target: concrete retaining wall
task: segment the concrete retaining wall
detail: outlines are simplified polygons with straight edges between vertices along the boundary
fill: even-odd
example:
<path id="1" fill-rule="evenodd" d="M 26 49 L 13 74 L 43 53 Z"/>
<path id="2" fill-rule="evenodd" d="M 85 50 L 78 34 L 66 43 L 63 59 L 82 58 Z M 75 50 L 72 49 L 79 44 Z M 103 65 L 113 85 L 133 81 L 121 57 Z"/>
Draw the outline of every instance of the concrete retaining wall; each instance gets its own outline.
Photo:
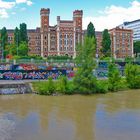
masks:
<path id="1" fill-rule="evenodd" d="M 15 84 L 12 83 L 10 84 L 0 84 L 0 94 L 19 94 L 32 93 L 32 89 L 29 83 L 16 83 L 18 84 L 14 83 Z"/>

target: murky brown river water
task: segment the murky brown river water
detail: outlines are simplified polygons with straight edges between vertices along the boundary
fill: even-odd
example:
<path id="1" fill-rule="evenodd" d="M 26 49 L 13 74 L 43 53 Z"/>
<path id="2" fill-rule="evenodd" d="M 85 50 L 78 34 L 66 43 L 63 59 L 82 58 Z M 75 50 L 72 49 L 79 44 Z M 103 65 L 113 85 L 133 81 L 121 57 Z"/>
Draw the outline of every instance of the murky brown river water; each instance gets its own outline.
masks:
<path id="1" fill-rule="evenodd" d="M 140 89 L 135 91 L 128 91 L 115 93 L 111 94 L 90 96 L 83 96 L 77 95 L 71 96 L 67 96 L 51 97 L 35 95 L 20 95 L 4 96 L 0 96 L 0 140 L 139 140 L 140 138 Z"/>

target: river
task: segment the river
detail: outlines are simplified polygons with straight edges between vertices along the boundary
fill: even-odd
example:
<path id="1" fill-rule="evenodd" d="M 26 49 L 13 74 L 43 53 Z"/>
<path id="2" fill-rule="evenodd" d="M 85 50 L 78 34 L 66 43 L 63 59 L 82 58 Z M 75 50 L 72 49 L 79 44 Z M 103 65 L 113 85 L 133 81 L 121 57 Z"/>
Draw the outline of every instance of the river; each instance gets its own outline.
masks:
<path id="1" fill-rule="evenodd" d="M 67 96 L 42 96 L 30 94 L 31 95 L 6 95 L 0 96 L 0 140 L 139 140 L 140 138 L 140 90 L 131 90 L 129 91 L 124 91 L 116 93 L 112 93 L 103 95 L 83 96 L 79 95 Z"/>

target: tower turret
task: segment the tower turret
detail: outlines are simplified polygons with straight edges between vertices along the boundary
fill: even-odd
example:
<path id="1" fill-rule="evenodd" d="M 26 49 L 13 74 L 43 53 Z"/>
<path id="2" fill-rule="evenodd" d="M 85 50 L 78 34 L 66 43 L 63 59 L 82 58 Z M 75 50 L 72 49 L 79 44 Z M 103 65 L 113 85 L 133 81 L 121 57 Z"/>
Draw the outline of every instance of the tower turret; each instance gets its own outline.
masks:
<path id="1" fill-rule="evenodd" d="M 41 31 L 48 31 L 49 25 L 49 18 L 50 10 L 48 7 L 47 9 L 43 8 L 40 10 L 41 22 Z"/>
<path id="2" fill-rule="evenodd" d="M 76 29 L 77 30 L 83 31 L 82 30 L 82 25 L 83 11 L 81 10 L 75 10 L 73 13 L 73 18 Z"/>

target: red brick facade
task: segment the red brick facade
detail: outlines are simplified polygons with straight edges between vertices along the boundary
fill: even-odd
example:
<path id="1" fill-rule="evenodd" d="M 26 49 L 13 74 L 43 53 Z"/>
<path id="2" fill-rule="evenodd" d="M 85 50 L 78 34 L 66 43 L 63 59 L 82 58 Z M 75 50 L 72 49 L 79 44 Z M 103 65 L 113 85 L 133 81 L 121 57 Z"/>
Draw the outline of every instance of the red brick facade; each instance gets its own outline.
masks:
<path id="1" fill-rule="evenodd" d="M 50 9 L 46 9 L 42 8 L 40 12 L 41 20 L 41 27 L 40 31 L 41 35 L 41 47 L 40 45 L 41 51 L 41 56 L 43 57 L 59 55 L 67 55 L 73 57 L 75 57 L 76 53 L 75 48 L 76 44 L 81 42 L 83 34 L 82 33 L 82 21 L 83 11 L 77 10 L 76 9 L 73 13 L 73 20 L 67 21 L 69 20 L 61 20 L 59 15 L 58 17 L 57 15 L 57 25 L 53 26 L 50 26 L 49 21 Z"/>
<path id="2" fill-rule="evenodd" d="M 77 43 L 83 42 L 82 41 L 83 37 L 82 24 L 83 11 L 81 10 L 75 10 L 73 13 L 73 20 L 61 20 L 59 15 L 57 18 L 57 25 L 53 26 L 50 26 L 49 21 L 50 9 L 47 9 L 43 8 L 40 10 L 41 28 L 31 29 L 27 31 L 28 35 L 28 42 L 29 50 L 28 54 L 31 55 L 41 56 L 43 57 L 59 55 L 67 55 L 73 57 L 75 57 L 76 53 L 75 48 Z M 8 41 L 9 43 L 13 43 L 14 41 L 14 30 L 7 30 L 8 32 Z"/>
<path id="3" fill-rule="evenodd" d="M 119 27 L 112 29 L 108 32 L 110 32 L 111 39 L 111 43 L 112 41 L 111 46 L 112 54 L 114 58 L 122 58 L 129 57 L 133 57 L 133 31 L 129 29 L 127 29 L 117 28 Z"/>

